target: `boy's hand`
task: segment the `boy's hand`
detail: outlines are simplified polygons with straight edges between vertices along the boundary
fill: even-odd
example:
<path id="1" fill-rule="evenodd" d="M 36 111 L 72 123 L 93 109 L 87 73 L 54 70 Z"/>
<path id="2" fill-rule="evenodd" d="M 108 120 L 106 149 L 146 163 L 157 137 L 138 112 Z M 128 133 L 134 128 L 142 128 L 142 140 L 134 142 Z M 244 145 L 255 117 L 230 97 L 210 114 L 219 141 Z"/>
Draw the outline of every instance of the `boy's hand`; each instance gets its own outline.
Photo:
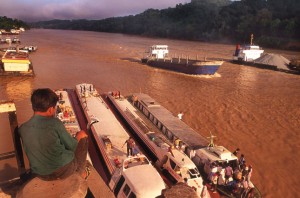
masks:
<path id="1" fill-rule="evenodd" d="M 77 132 L 75 138 L 76 136 L 76 138 L 78 142 L 83 138 L 84 138 L 88 137 L 87 133 L 85 131 L 81 130 L 82 131 Z"/>

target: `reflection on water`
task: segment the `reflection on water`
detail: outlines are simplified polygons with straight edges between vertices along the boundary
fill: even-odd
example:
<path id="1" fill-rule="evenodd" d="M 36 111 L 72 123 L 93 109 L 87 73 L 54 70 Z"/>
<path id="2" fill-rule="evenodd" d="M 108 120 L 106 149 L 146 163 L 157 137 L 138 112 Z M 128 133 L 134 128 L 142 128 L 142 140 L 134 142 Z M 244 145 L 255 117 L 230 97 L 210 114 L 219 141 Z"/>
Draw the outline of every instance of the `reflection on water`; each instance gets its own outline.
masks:
<path id="1" fill-rule="evenodd" d="M 20 78 L 18 79 L 17 79 L 7 82 L 5 90 L 5 92 L 7 95 L 8 100 L 14 100 L 15 102 L 23 100 L 29 98 L 31 94 L 32 90 L 32 79 L 24 79 Z"/>
<path id="2" fill-rule="evenodd" d="M 294 147 L 300 144 L 299 130 L 300 122 L 300 76 L 232 64 L 227 61 L 222 65 L 214 77 L 195 77 L 150 67 L 134 60 L 141 58 L 145 49 L 154 44 L 165 44 L 170 46 L 172 53 L 203 57 L 216 57 L 225 59 L 231 59 L 235 45 L 210 44 L 206 43 L 142 37 L 93 32 L 53 30 L 30 30 L 20 36 L 22 43 L 30 45 L 38 45 L 38 51 L 30 55 L 36 75 L 36 78 L 5 78 L 0 80 L 0 99 L 12 99 L 16 101 L 19 123 L 26 121 L 32 114 L 30 103 L 30 94 L 32 89 L 48 87 L 53 89 L 64 88 L 74 88 L 77 83 L 92 83 L 102 92 L 118 90 L 125 95 L 141 91 L 148 94 L 168 109 L 176 116 L 180 110 L 184 112 L 183 121 L 207 138 L 210 130 L 217 137 L 216 142 L 232 150 L 239 146 L 254 169 L 253 178 L 254 183 L 262 190 L 264 197 L 293 197 L 298 191 L 297 184 L 299 177 L 290 174 L 290 170 L 300 166 L 300 162 L 296 160 L 295 156 L 300 156 L 300 150 Z M 288 58 L 300 57 L 300 52 L 280 51 L 282 55 Z M 274 182 L 281 187 L 274 193 Z M 271 167 L 282 172 L 276 175 Z"/>

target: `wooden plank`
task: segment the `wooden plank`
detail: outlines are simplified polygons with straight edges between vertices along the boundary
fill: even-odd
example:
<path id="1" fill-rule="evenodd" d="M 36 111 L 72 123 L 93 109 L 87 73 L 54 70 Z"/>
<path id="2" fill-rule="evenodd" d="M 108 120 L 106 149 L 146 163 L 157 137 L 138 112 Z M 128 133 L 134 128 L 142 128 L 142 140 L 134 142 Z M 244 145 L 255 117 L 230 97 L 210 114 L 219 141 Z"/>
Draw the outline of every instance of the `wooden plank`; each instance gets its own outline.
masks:
<path id="1" fill-rule="evenodd" d="M 0 113 L 11 112 L 17 111 L 16 110 L 16 108 L 14 103 L 10 101 L 0 101 Z"/>

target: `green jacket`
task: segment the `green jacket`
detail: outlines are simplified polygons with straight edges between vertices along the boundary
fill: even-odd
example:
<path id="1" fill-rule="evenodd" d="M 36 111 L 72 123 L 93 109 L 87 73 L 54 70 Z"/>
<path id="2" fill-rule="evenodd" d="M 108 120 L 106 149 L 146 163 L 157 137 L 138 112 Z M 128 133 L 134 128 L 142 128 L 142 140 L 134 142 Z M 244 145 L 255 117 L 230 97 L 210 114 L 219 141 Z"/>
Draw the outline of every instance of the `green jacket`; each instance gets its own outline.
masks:
<path id="1" fill-rule="evenodd" d="M 54 171 L 72 161 L 74 157 L 77 144 L 77 140 L 70 135 L 65 128 L 63 124 L 58 118 L 54 118 L 46 117 L 38 115 L 34 115 L 31 119 L 20 126 L 19 131 L 22 141 L 25 152 L 28 158 L 30 163 L 30 167 L 33 172 L 40 175 L 48 175 L 54 172 Z"/>

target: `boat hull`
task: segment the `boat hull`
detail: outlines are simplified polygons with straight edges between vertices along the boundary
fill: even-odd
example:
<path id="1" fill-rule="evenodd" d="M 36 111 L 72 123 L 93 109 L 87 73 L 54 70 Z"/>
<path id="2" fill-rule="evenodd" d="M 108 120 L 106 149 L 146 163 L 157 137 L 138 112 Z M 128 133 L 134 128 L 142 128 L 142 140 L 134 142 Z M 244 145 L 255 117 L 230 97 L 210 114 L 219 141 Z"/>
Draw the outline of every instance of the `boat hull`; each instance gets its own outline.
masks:
<path id="1" fill-rule="evenodd" d="M 147 64 L 148 65 L 153 67 L 165 69 L 186 74 L 195 75 L 214 75 L 222 64 L 223 64 L 223 61 L 198 61 L 194 60 L 178 59 L 142 59 L 142 62 Z"/>

